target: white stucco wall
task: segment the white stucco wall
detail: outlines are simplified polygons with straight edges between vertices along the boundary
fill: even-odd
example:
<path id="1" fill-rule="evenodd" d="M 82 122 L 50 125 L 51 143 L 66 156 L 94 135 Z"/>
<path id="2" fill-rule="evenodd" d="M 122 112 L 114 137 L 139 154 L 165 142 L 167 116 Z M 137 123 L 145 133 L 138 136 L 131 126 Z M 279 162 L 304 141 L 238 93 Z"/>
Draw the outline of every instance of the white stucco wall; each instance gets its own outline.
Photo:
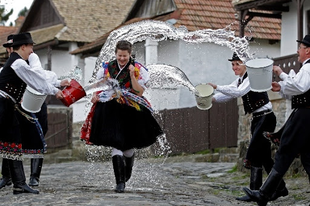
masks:
<path id="1" fill-rule="evenodd" d="M 52 50 L 52 57 L 51 61 L 52 65 L 52 69 L 51 70 L 56 73 L 58 77 L 65 76 L 69 75 L 70 70 L 74 69 L 78 64 L 78 57 L 73 55 L 69 54 L 69 51 L 65 50 Z M 47 49 L 42 49 L 40 50 L 36 50 L 35 52 L 39 55 L 41 62 L 42 66 L 46 69 L 47 61 Z M 69 43 L 61 46 L 73 49 L 76 48 L 76 43 Z"/>
<path id="2" fill-rule="evenodd" d="M 189 44 L 183 41 L 175 41 L 169 40 L 167 41 L 159 42 L 158 49 L 158 63 L 169 64 L 178 67 L 185 73 L 189 80 L 194 86 L 198 84 L 211 82 L 219 85 L 231 83 L 236 77 L 231 69 L 231 62 L 227 61 L 232 57 L 232 51 L 226 47 L 219 46 L 213 43 Z M 159 110 L 168 109 L 190 107 L 196 106 L 195 96 L 188 89 L 180 86 L 178 89 L 160 90 L 158 89 L 154 90 L 150 90 L 145 94 L 155 108 Z M 256 40 L 250 43 L 250 53 L 255 57 L 265 57 L 274 58 L 280 56 L 280 43 L 269 44 L 268 40 Z M 144 63 L 144 54 L 145 52 L 143 43 L 137 43 L 134 48 L 134 53 L 136 54 L 136 58 L 139 62 Z"/>
<path id="3" fill-rule="evenodd" d="M 298 48 L 298 43 L 295 41 L 298 39 L 297 35 L 298 35 L 297 14 L 297 3 L 296 1 L 292 1 L 292 2 L 288 4 L 290 9 L 289 8 L 289 12 L 283 12 L 282 15 L 281 39 L 281 56 L 290 55 L 290 54 L 294 54 L 296 53 Z M 309 33 L 308 32 L 306 25 L 310 23 L 308 19 L 307 18 L 307 11 L 310 10 L 310 1 L 304 1 L 303 8 L 304 8 L 303 12 L 304 20 L 303 18 L 304 23 L 303 28 L 304 33 L 303 36 L 304 36 Z"/>

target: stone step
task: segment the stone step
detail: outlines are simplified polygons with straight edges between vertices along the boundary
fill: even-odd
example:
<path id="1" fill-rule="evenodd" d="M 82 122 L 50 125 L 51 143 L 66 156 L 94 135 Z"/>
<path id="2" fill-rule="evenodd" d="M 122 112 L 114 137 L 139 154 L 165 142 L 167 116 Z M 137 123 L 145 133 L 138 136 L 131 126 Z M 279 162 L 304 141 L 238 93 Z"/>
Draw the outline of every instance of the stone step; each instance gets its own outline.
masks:
<path id="1" fill-rule="evenodd" d="M 239 154 L 231 153 L 223 153 L 225 154 L 217 153 L 210 153 L 212 154 L 207 154 L 196 157 L 195 160 L 197 162 L 237 162 L 238 158 L 239 158 Z"/>

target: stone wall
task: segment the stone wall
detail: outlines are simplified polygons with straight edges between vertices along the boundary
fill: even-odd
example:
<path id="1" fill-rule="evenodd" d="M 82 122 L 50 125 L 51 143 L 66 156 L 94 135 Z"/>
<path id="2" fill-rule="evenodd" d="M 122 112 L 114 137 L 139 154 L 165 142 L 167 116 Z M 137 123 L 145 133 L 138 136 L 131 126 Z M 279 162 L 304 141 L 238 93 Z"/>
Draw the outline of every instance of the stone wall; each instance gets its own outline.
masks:
<path id="1" fill-rule="evenodd" d="M 239 118 L 238 139 L 239 157 L 237 165 L 239 171 L 248 171 L 243 166 L 243 160 L 245 157 L 249 142 L 251 137 L 250 132 L 250 127 L 251 115 L 245 115 L 241 98 L 238 99 Z M 291 105 L 289 100 L 282 99 L 278 94 L 268 90 L 268 95 L 272 103 L 273 109 L 277 119 L 277 123 L 275 131 L 278 131 L 284 124 L 289 116 L 291 112 Z M 306 175 L 303 168 L 299 158 L 296 158 L 286 175 L 292 175 L 297 174 Z M 275 154 L 278 147 L 272 145 L 273 151 L 273 158 Z"/>

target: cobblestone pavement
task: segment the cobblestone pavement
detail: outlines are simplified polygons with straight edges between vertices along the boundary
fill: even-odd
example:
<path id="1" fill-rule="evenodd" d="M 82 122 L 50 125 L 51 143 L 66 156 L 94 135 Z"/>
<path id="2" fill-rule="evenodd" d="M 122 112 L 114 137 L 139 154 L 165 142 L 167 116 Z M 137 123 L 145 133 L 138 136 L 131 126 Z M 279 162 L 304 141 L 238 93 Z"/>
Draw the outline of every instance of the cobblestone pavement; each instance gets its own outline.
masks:
<path id="1" fill-rule="evenodd" d="M 53 206 L 57 205 L 74 206 L 86 205 L 95 206 L 179 206 L 215 205 L 228 206 L 236 205 L 240 206 L 249 205 L 257 205 L 254 203 L 247 203 L 236 201 L 234 197 L 243 195 L 242 187 L 247 186 L 249 178 L 248 174 L 237 172 L 231 172 L 234 167 L 235 163 L 216 163 L 196 162 L 191 158 L 184 158 L 173 157 L 165 159 L 156 159 L 150 158 L 137 160 L 135 163 L 132 178 L 127 182 L 125 193 L 120 194 L 113 191 L 115 186 L 112 166 L 111 162 L 97 162 L 93 163 L 80 161 L 54 164 L 44 164 L 42 172 L 40 186 L 36 188 L 40 191 L 40 195 L 28 194 L 13 195 L 11 186 L 1 189 L 0 194 L 1 198 L 0 205 L 22 206 Z M 282 205 L 308 206 L 310 201 L 309 184 L 307 177 L 297 177 L 286 180 L 288 188 L 290 192 L 289 196 L 280 198 L 268 205 Z M 28 181 L 30 167 L 25 164 L 24 166 Z"/>

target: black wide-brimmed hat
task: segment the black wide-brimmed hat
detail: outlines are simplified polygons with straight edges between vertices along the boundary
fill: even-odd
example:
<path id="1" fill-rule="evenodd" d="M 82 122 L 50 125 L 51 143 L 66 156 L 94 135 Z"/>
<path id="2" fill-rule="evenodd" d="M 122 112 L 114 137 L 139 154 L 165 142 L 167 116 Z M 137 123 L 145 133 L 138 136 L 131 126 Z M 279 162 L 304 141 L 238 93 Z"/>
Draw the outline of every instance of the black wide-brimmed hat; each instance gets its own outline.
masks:
<path id="1" fill-rule="evenodd" d="M 232 58 L 233 59 L 228 59 L 228 61 L 241 61 L 241 60 L 238 56 L 236 52 L 234 52 Z"/>
<path id="2" fill-rule="evenodd" d="M 3 48 L 4 47 L 8 48 L 6 47 L 12 47 L 13 42 L 13 38 L 14 34 L 13 36 L 12 34 L 7 37 L 7 42 L 3 44 Z"/>
<path id="3" fill-rule="evenodd" d="M 302 43 L 306 46 L 310 47 L 310 35 L 306 35 L 302 40 L 296 40 L 297 42 Z"/>
<path id="4" fill-rule="evenodd" d="M 34 44 L 33 40 L 32 39 L 31 34 L 28 32 L 24 32 L 26 33 L 20 33 L 13 36 L 13 42 L 12 46 L 15 47 L 13 46 L 18 46 L 26 44 Z"/>

